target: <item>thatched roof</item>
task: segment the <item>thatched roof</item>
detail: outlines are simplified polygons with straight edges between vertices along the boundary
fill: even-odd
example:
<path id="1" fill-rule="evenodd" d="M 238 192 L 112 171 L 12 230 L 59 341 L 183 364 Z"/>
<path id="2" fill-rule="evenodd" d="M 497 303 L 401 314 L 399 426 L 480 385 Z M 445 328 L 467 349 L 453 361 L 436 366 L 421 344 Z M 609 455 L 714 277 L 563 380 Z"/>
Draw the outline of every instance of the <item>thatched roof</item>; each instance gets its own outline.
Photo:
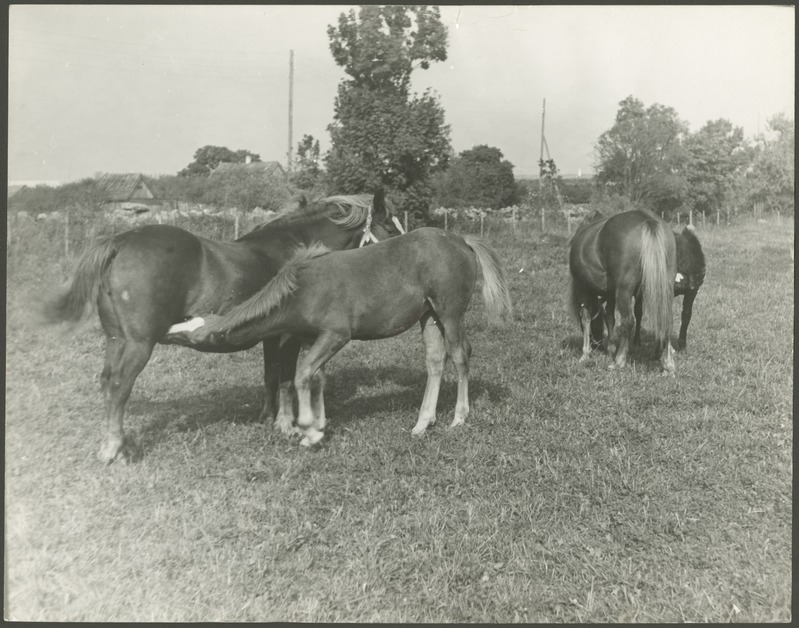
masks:
<path id="1" fill-rule="evenodd" d="M 265 176 L 284 176 L 285 172 L 280 163 L 276 161 L 256 161 L 248 164 L 242 163 L 237 163 L 221 162 L 210 174 L 210 176 L 236 172 L 259 173 Z"/>
<path id="2" fill-rule="evenodd" d="M 142 174 L 114 174 L 106 173 L 98 176 L 97 181 L 99 186 L 103 191 L 107 201 L 127 201 L 133 198 L 153 198 L 153 194 L 145 184 Z"/>

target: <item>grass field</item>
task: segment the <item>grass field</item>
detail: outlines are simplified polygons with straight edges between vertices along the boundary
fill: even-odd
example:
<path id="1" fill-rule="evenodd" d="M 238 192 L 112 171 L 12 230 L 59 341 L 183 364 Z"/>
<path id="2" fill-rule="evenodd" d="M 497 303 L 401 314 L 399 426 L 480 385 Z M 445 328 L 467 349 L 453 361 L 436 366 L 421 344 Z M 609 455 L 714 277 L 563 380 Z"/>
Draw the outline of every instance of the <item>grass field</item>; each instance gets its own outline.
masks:
<path id="1" fill-rule="evenodd" d="M 254 420 L 261 402 L 261 350 L 213 356 L 171 346 L 157 348 L 132 394 L 126 426 L 144 452 L 139 463 L 104 466 L 94 459 L 103 433 L 99 386 L 103 341 L 95 319 L 67 337 L 32 326 L 26 303 L 64 264 L 35 247 L 9 262 L 6 376 L 6 577 L 5 618 L 17 620 L 524 622 L 790 621 L 792 556 L 793 229 L 767 222 L 699 232 L 708 261 L 708 276 L 696 302 L 686 353 L 677 354 L 677 377 L 661 377 L 650 360 L 651 335 L 628 369 L 608 372 L 609 357 L 601 354 L 579 365 L 580 330 L 566 315 L 563 296 L 567 277 L 565 234 L 487 234 L 506 266 L 516 310 L 514 323 L 498 330 L 483 323 L 481 297 L 476 293 L 466 324 L 473 347 L 471 382 L 472 414 L 463 428 L 448 430 L 455 403 L 454 369 L 448 364 L 436 426 L 422 438 L 411 437 L 426 378 L 421 340 L 415 329 L 393 340 L 350 344 L 329 364 L 326 395 L 329 423 L 325 445 L 312 452 Z"/>

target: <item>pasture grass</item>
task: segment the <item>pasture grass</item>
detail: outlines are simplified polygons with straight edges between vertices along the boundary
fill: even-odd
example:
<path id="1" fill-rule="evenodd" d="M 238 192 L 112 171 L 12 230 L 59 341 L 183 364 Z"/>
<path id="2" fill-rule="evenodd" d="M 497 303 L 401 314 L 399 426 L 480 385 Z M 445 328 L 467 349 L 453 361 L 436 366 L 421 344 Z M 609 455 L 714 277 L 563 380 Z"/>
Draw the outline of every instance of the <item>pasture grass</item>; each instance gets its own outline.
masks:
<path id="1" fill-rule="evenodd" d="M 791 621 L 791 573 L 793 330 L 793 232 L 769 223 L 699 231 L 708 262 L 708 276 L 696 302 L 686 353 L 677 353 L 677 377 L 661 377 L 649 358 L 654 343 L 647 333 L 627 370 L 609 371 L 604 353 L 579 365 L 580 331 L 564 310 L 567 236 L 560 234 L 490 232 L 487 237 L 505 264 L 515 306 L 515 321 L 500 329 L 485 324 L 480 296 L 476 294 L 466 323 L 473 350 L 470 387 L 472 411 L 465 427 L 450 430 L 457 384 L 450 364 L 439 402 L 438 423 L 422 438 L 411 437 L 426 378 L 422 344 L 415 329 L 392 340 L 349 344 L 327 367 L 326 404 L 330 421 L 323 447 L 310 451 L 255 420 L 261 401 L 261 349 L 214 357 L 171 346 L 157 348 L 128 402 L 127 430 L 139 443 L 140 461 L 106 467 L 94 459 L 103 432 L 99 380 L 103 342 L 97 321 L 88 322 L 70 336 L 32 326 L 27 301 L 47 277 L 46 266 L 18 266 L 8 288 L 6 382 L 6 619 L 37 621 L 584 622 Z"/>

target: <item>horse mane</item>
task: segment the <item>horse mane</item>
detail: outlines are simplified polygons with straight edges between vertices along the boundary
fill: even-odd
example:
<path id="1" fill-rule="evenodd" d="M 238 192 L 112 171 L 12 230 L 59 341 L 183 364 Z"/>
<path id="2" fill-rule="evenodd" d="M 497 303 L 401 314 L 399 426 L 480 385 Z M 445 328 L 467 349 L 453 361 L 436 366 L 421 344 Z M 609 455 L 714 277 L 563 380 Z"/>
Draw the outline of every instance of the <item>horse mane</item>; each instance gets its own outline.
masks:
<path id="1" fill-rule="evenodd" d="M 297 247 L 291 258 L 263 288 L 248 299 L 233 308 L 226 314 L 208 323 L 209 331 L 229 331 L 243 324 L 265 316 L 275 309 L 289 296 L 297 289 L 296 275 L 299 269 L 312 259 L 329 253 L 330 249 L 320 243 L 316 242 L 308 246 Z"/>
<path id="2" fill-rule="evenodd" d="M 279 226 L 288 226 L 313 221 L 324 215 L 334 223 L 346 229 L 359 227 L 365 223 L 373 205 L 373 194 L 358 194 L 356 195 L 337 195 L 316 199 L 306 204 L 295 205 L 287 205 L 276 214 L 263 223 L 257 226 L 239 239 L 248 239 L 260 235 L 264 229 Z"/>

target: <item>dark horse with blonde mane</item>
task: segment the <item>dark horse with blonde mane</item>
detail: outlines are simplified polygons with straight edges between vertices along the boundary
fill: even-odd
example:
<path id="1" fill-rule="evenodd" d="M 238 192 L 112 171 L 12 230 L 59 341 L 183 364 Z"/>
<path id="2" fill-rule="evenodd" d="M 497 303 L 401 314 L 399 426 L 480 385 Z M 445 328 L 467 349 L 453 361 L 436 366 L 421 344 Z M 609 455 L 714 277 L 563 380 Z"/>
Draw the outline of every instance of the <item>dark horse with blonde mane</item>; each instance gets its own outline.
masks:
<path id="1" fill-rule="evenodd" d="M 327 361 L 353 339 L 368 340 L 387 338 L 400 334 L 419 321 L 425 346 L 428 380 L 413 434 L 420 434 L 435 421 L 440 381 L 447 356 L 451 357 L 458 374 L 458 390 L 453 427 L 463 423 L 469 412 L 468 377 L 471 348 L 465 334 L 464 318 L 480 273 L 483 278 L 483 296 L 490 321 L 500 321 L 511 315 L 511 303 L 502 268 L 496 255 L 479 237 L 461 236 L 437 228 L 424 228 L 357 250 L 327 253 L 323 247 L 302 248 L 261 291 L 222 316 L 205 316 L 196 328 L 169 335 L 171 341 L 202 349 L 233 350 L 288 333 L 302 340 L 306 350 L 298 364 L 294 382 L 299 404 L 297 424 L 304 437 L 301 444 L 308 446 L 318 443 L 324 435 L 325 419 L 321 385 L 313 382 Z"/>
<path id="2" fill-rule="evenodd" d="M 234 241 L 213 241 L 169 225 L 146 225 L 100 241 L 80 258 L 71 285 L 45 306 L 45 321 L 76 321 L 96 306 L 106 338 L 105 364 L 100 378 L 107 420 L 107 436 L 97 456 L 106 463 L 129 453 L 123 429 L 124 408 L 137 377 L 148 361 L 156 343 L 169 343 L 165 338 L 170 328 L 201 313 L 224 314 L 260 291 L 293 255 L 296 247 L 318 242 L 333 250 L 356 248 L 368 239 L 379 240 L 395 235 L 381 190 L 373 195 L 333 196 L 308 204 L 302 198 L 298 210 L 285 212 Z M 261 417 L 267 421 L 276 417 L 277 391 L 281 364 L 296 364 L 300 344 L 291 340 L 281 346 L 278 337 L 263 340 L 265 399 Z M 207 347 L 194 347 L 201 351 L 226 352 L 248 347 Z M 291 402 L 284 399 L 281 386 L 280 413 L 292 413 Z"/>
<path id="3" fill-rule="evenodd" d="M 608 330 L 609 352 L 613 351 L 612 343 L 615 320 L 614 308 L 618 306 L 620 317 L 617 351 L 611 368 L 626 366 L 630 339 L 635 325 L 633 299 L 642 300 L 650 312 L 656 343 L 655 359 L 660 358 L 663 370 L 670 373 L 675 369 L 670 340 L 673 292 L 676 273 L 676 248 L 673 235 L 665 222 L 650 212 L 643 210 L 634 210 L 616 214 L 606 219 L 597 211 L 578 228 L 571 242 L 569 256 L 570 280 L 570 303 L 572 312 L 581 325 L 583 333 L 582 362 L 591 352 L 591 336 L 601 338 L 603 321 Z"/>

